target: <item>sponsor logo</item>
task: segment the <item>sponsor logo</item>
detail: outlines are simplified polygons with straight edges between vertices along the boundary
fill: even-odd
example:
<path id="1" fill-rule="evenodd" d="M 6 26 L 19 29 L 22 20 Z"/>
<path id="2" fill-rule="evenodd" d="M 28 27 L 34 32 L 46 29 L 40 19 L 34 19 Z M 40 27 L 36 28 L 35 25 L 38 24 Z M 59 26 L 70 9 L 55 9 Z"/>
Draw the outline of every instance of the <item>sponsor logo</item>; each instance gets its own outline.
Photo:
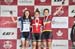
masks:
<path id="1" fill-rule="evenodd" d="M 65 24 L 68 22 L 62 21 L 58 21 L 54 20 L 55 22 L 55 24 L 62 24 L 60 25 Z"/>
<path id="2" fill-rule="evenodd" d="M 60 10 L 56 15 L 58 15 L 59 16 L 64 14 L 64 11 L 62 7 L 61 9 L 59 8 L 61 7 L 57 7 L 56 10 L 56 12 L 60 9 Z"/>
<path id="3" fill-rule="evenodd" d="M 9 11 L 12 16 L 13 12 L 14 11 Z"/>
<path id="4" fill-rule="evenodd" d="M 32 3 L 32 0 L 20 0 L 20 3 Z"/>
<path id="5" fill-rule="evenodd" d="M 2 12 L 6 13 L 12 11 L 10 10 L 2 10 Z M 14 9 L 12 12 L 16 12 Z M 11 14 L 11 13 L 10 12 L 10 14 Z"/>
<path id="6" fill-rule="evenodd" d="M 52 28 L 67 28 L 68 26 L 68 18 L 66 17 L 54 17 L 53 19 L 54 23 L 52 24 Z"/>
<path id="7" fill-rule="evenodd" d="M 63 7 L 58 13 L 57 15 L 62 15 L 64 12 Z M 55 9 L 58 10 L 60 8 Z"/>
<path id="8" fill-rule="evenodd" d="M 14 32 L 3 32 L 2 36 L 3 35 L 14 35 Z"/>
<path id="9" fill-rule="evenodd" d="M 66 47 L 66 45 L 62 44 L 55 44 L 52 46 L 57 47 Z"/>
<path id="10" fill-rule="evenodd" d="M 63 34 L 64 33 L 60 31 L 62 30 L 58 30 L 57 34 L 56 32 L 57 36 L 62 36 Z"/>
<path id="11" fill-rule="evenodd" d="M 12 0 L 4 0 L 5 3 L 9 5 L 10 4 L 14 1 Z"/>
<path id="12" fill-rule="evenodd" d="M 54 2 L 60 2 L 64 0 L 62 0 L 54 0 Z"/>
<path id="13" fill-rule="evenodd" d="M 46 0 L 40 0 L 40 2 L 46 2 Z"/>
<path id="14" fill-rule="evenodd" d="M 11 49 L 12 47 L 12 42 L 10 41 L 4 41 L 3 47 L 6 49 Z"/>
<path id="15" fill-rule="evenodd" d="M 75 10 L 72 10 L 71 13 L 75 13 Z"/>

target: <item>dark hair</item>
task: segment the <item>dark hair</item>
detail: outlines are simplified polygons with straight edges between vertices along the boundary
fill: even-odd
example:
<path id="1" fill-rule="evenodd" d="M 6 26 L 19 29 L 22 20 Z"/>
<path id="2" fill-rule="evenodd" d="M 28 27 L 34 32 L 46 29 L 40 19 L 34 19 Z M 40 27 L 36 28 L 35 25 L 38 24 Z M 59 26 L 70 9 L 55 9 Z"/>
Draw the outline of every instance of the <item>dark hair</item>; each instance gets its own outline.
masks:
<path id="1" fill-rule="evenodd" d="M 37 12 L 40 14 L 40 12 L 38 8 L 37 8 L 34 14 Z"/>
<path id="2" fill-rule="evenodd" d="M 75 14 L 74 17 L 75 19 Z"/>
<path id="3" fill-rule="evenodd" d="M 43 12 L 45 12 L 47 10 L 49 14 L 49 9 L 46 8 L 46 10 L 45 8 Z"/>
<path id="4" fill-rule="evenodd" d="M 23 13 L 23 19 L 27 19 L 26 18 L 25 12 L 28 11 L 29 13 L 29 14 L 28 18 L 31 19 L 30 12 L 29 10 L 25 10 Z"/>
<path id="5" fill-rule="evenodd" d="M 74 16 L 74 22 L 75 20 L 75 14 Z"/>

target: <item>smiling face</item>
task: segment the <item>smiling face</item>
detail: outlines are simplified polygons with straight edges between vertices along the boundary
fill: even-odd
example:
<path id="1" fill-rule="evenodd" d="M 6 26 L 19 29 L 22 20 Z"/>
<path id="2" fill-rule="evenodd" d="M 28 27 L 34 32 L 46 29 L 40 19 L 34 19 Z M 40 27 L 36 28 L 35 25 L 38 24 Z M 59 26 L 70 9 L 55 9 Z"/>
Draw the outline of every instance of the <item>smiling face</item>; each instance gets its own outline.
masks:
<path id="1" fill-rule="evenodd" d="M 40 14 L 39 12 L 35 12 L 35 16 L 34 14 L 35 18 L 37 18 L 41 15 Z"/>
<path id="2" fill-rule="evenodd" d="M 30 11 L 25 11 L 25 13 L 24 13 L 26 17 L 28 17 L 30 13 L 28 12 Z"/>
<path id="3" fill-rule="evenodd" d="M 30 18 L 30 11 L 29 10 L 25 10 L 23 14 L 23 19 Z"/>
<path id="4" fill-rule="evenodd" d="M 49 15 L 49 11 L 48 10 L 44 10 L 44 15 L 47 16 Z"/>

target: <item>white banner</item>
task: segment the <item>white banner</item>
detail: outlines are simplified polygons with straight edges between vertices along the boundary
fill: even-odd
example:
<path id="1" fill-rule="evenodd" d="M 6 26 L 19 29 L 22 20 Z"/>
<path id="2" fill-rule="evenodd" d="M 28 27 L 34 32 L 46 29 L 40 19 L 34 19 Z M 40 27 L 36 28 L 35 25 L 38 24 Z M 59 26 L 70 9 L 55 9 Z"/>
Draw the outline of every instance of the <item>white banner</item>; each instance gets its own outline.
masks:
<path id="1" fill-rule="evenodd" d="M 0 39 L 17 39 L 17 28 L 0 28 Z"/>
<path id="2" fill-rule="evenodd" d="M 52 49 L 68 49 L 68 40 L 53 40 L 52 45 Z"/>
<path id="3" fill-rule="evenodd" d="M 60 17 L 54 17 L 52 20 L 56 22 L 52 23 L 52 28 L 68 28 L 68 17 L 62 17 L 58 16 Z"/>
<path id="4" fill-rule="evenodd" d="M 27 6 L 30 5 L 34 5 L 34 0 L 18 0 L 18 5 L 23 5 L 21 6 L 25 5 Z"/>
<path id="5" fill-rule="evenodd" d="M 62 5 L 63 0 L 52 0 L 52 4 L 53 6 L 57 6 L 60 5 L 58 6 Z M 64 0 L 64 5 L 68 5 L 69 3 L 69 1 L 68 0 Z"/>
<path id="6" fill-rule="evenodd" d="M 11 6 L 6 5 L 2 5 L 1 8 L 1 16 L 5 16 L 8 17 L 13 16 L 17 16 L 17 6 L 13 5 L 15 6 L 11 5 Z"/>
<path id="7" fill-rule="evenodd" d="M 69 13 L 68 13 L 70 17 L 71 17 L 75 16 L 75 5 L 69 6 L 69 10 L 68 8 Z"/>

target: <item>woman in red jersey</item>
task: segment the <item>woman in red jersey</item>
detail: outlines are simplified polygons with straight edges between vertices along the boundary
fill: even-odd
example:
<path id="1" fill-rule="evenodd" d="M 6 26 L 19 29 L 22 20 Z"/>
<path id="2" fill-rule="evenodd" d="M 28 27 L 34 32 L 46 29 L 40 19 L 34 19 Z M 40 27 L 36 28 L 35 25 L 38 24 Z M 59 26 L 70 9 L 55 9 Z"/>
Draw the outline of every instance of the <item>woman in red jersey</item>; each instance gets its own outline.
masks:
<path id="1" fill-rule="evenodd" d="M 41 39 L 40 35 L 42 30 L 41 26 L 42 28 L 42 20 L 38 17 L 40 17 L 40 13 L 38 9 L 37 8 L 34 14 L 34 18 L 35 17 L 32 21 L 32 40 L 33 40 L 32 44 L 32 48 L 35 49 L 36 49 L 36 45 L 38 45 L 38 49 L 41 49 Z"/>
<path id="2" fill-rule="evenodd" d="M 43 26 L 42 41 L 43 41 L 43 45 L 44 45 L 43 49 L 47 49 L 48 48 L 48 49 L 51 49 L 51 43 L 53 43 L 51 42 L 52 41 L 52 29 L 51 29 L 51 23 L 53 22 L 51 21 L 52 20 L 52 16 L 49 15 L 49 9 L 44 9 L 43 13 L 44 12 L 44 19 L 43 20 L 44 27 Z M 47 45 L 47 44 L 49 44 Z M 47 47 L 48 46 L 48 47 Z"/>

